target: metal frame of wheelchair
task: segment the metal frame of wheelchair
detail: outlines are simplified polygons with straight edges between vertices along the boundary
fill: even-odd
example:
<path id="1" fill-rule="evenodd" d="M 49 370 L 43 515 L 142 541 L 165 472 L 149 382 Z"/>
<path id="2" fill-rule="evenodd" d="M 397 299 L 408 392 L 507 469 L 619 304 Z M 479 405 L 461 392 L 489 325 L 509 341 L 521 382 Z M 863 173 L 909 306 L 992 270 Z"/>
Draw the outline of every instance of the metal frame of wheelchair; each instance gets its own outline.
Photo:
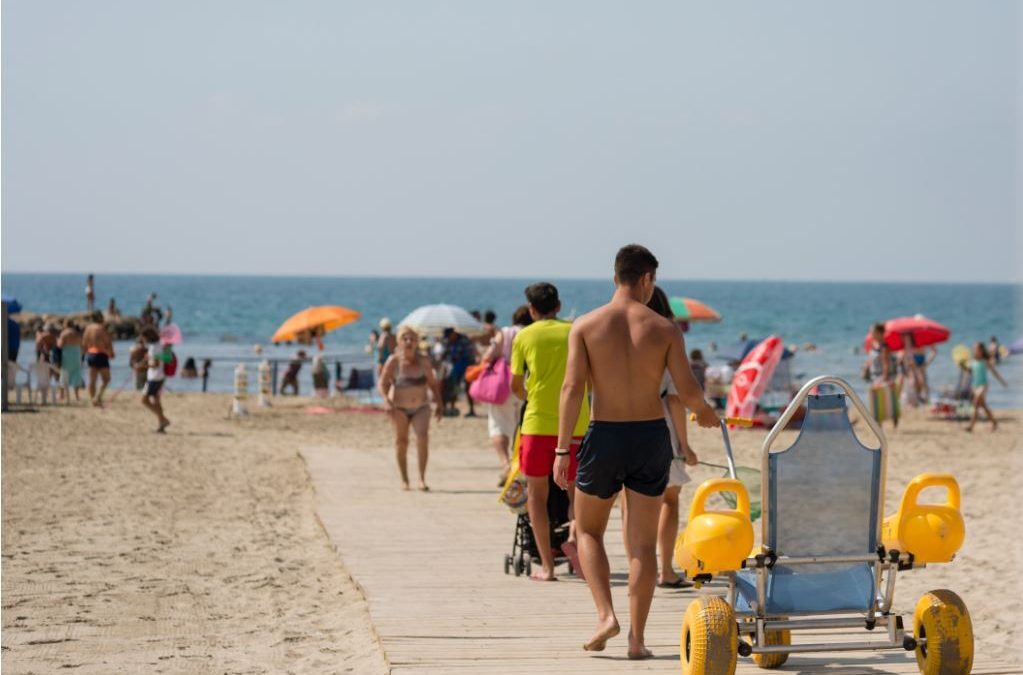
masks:
<path id="1" fill-rule="evenodd" d="M 728 582 L 724 601 L 718 596 L 702 596 L 691 603 L 683 622 L 681 651 L 682 669 L 685 674 L 734 673 L 737 656 L 751 656 L 761 668 L 777 668 L 784 664 L 789 654 L 863 650 L 915 650 L 920 671 L 926 675 L 955 672 L 969 673 L 972 667 L 973 639 L 968 610 L 952 591 L 932 591 L 920 598 L 915 615 L 918 624 L 925 622 L 924 613 L 936 611 L 946 612 L 937 618 L 928 619 L 935 634 L 929 637 L 919 624 L 913 633 L 907 633 L 902 615 L 891 611 L 898 572 L 924 566 L 910 552 L 886 549 L 883 543 L 887 441 L 882 431 L 848 383 L 834 376 L 819 376 L 804 385 L 766 437 L 762 447 L 761 502 L 763 506 L 761 529 L 762 541 L 767 541 L 771 522 L 769 464 L 772 446 L 799 408 L 819 385 L 836 385 L 853 404 L 880 444 L 878 448 L 880 469 L 877 496 L 877 551 L 860 555 L 793 557 L 761 547 L 761 551 L 744 559 L 740 568 L 755 571 L 756 595 L 748 611 L 736 610 L 738 569 L 693 576 L 699 584 L 719 575 Z M 774 565 L 797 566 L 824 563 L 872 563 L 874 588 L 873 599 L 865 613 L 852 610 L 793 612 L 783 615 L 768 613 L 768 585 Z M 844 641 L 791 644 L 792 632 L 842 629 L 885 630 L 885 640 Z M 940 631 L 965 631 L 955 637 L 970 648 L 964 654 L 951 654 Z M 726 430 L 725 445 L 730 467 L 734 467 Z M 692 620 L 703 612 L 694 633 Z M 958 486 L 950 475 L 945 479 L 954 484 L 958 503 Z M 691 640 L 701 640 L 701 645 L 690 644 Z M 941 652 L 928 654 L 929 638 L 933 652 Z"/>

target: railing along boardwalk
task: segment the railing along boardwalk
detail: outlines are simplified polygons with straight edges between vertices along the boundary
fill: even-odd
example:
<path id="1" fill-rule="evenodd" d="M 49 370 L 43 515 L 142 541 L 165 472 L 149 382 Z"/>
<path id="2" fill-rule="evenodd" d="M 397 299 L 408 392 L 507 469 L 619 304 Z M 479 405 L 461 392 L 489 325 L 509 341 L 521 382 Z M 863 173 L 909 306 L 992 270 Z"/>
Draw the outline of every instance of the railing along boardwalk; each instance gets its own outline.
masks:
<path id="1" fill-rule="evenodd" d="M 628 611 L 624 553 L 621 542 L 619 512 L 614 509 L 606 538 L 612 565 L 615 601 L 624 632 L 601 654 L 588 654 L 580 648 L 595 624 L 593 605 L 585 583 L 567 575 L 555 583 L 539 583 L 503 573 L 503 557 L 511 548 L 516 517 L 497 503 L 491 450 L 434 452 L 430 466 L 431 493 L 399 491 L 391 450 L 312 447 L 301 449 L 315 486 L 319 516 L 344 565 L 365 591 L 374 623 L 393 673 L 502 673 L 679 672 L 679 633 L 683 612 L 699 591 L 657 589 L 647 630 L 648 645 L 657 658 L 639 663 L 625 659 Z M 919 673 L 912 653 L 888 651 L 793 655 L 781 672 L 841 675 L 879 675 L 885 673 Z M 1023 672 L 978 654 L 973 672 L 979 675 Z M 748 659 L 739 658 L 739 673 L 763 672 Z M 410 451 L 410 470 L 414 465 L 414 447 Z M 863 634 L 844 639 L 863 639 Z"/>

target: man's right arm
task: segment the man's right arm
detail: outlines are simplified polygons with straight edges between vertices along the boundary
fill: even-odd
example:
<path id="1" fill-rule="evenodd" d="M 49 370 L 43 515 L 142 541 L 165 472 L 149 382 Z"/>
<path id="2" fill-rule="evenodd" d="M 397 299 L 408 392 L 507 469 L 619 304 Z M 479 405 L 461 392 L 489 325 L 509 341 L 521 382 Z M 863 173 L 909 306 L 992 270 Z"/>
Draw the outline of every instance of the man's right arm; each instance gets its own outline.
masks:
<path id="1" fill-rule="evenodd" d="M 719 422 L 717 414 L 705 399 L 703 390 L 693 376 L 685 350 L 684 338 L 681 333 L 672 325 L 670 331 L 669 346 L 666 359 L 666 366 L 678 392 L 680 398 L 687 408 L 695 412 L 698 425 L 709 428 L 718 426 Z"/>
<path id="2" fill-rule="evenodd" d="M 582 334 L 580 320 L 573 325 L 569 333 L 567 365 L 560 396 L 557 447 L 553 473 L 555 483 L 566 491 L 569 487 L 568 472 L 570 465 L 569 456 L 560 452 L 571 449 L 574 431 L 581 410 L 583 399 L 586 394 L 586 385 L 590 378 L 588 354 Z"/>

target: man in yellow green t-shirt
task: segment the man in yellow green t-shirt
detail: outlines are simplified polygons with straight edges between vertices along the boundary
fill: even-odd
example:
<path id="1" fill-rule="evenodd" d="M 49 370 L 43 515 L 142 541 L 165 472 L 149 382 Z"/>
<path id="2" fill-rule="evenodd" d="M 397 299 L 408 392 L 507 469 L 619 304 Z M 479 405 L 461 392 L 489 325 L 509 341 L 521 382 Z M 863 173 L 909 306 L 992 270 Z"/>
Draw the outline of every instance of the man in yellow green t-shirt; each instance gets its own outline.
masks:
<path id="1" fill-rule="evenodd" d="M 571 324 L 556 318 L 561 306 L 557 288 L 545 281 L 527 287 L 525 294 L 534 323 L 520 331 L 513 342 L 511 363 L 512 389 L 519 398 L 527 401 L 521 429 L 520 467 L 527 480 L 527 505 L 536 544 L 541 558 L 542 570 L 533 576 L 538 580 L 555 580 L 554 561 L 550 540 L 550 527 L 547 508 L 549 486 L 548 479 L 554 464 L 558 433 L 560 396 L 568 357 L 568 337 Z M 584 401 L 574 427 L 570 472 L 574 481 L 576 451 L 589 423 L 588 403 Z M 568 489 L 569 499 L 573 498 L 573 489 Z"/>

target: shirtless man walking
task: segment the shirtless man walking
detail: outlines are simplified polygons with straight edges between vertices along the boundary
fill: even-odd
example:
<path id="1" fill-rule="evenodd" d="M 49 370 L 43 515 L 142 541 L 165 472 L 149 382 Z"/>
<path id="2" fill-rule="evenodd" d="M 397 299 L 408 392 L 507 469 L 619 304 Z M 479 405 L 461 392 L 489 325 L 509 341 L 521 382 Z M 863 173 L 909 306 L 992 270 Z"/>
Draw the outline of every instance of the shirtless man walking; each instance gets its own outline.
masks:
<path id="1" fill-rule="evenodd" d="M 114 350 L 111 338 L 105 327 L 102 312 L 94 311 L 90 318 L 91 322 L 86 328 L 82 337 L 82 346 L 86 353 L 86 363 L 89 369 L 88 390 L 92 404 L 101 407 L 103 395 L 110 382 L 110 359 L 114 358 Z M 97 376 L 103 381 L 97 394 L 96 387 Z"/>
<path id="2" fill-rule="evenodd" d="M 588 381 L 593 391 L 591 423 L 579 451 L 575 498 L 576 533 L 582 568 L 598 611 L 597 631 L 583 647 L 588 651 L 603 651 L 608 640 L 621 632 L 611 599 L 610 570 L 603 539 L 613 501 L 624 484 L 628 506 L 630 628 L 627 655 L 634 660 L 653 656 L 645 646 L 644 632 L 657 578 L 656 544 L 659 514 L 673 453 L 660 396 L 662 380 L 667 368 L 684 404 L 696 413 L 697 421 L 703 427 L 717 427 L 719 418 L 706 401 L 689 367 L 682 335 L 671 322 L 645 306 L 654 292 L 657 260 L 647 248 L 630 244 L 618 252 L 615 261 L 615 292 L 610 302 L 574 321 L 569 337 L 568 363 L 560 400 L 559 432 L 554 469 L 555 480 L 563 489 L 569 489 L 570 445 Z"/>

